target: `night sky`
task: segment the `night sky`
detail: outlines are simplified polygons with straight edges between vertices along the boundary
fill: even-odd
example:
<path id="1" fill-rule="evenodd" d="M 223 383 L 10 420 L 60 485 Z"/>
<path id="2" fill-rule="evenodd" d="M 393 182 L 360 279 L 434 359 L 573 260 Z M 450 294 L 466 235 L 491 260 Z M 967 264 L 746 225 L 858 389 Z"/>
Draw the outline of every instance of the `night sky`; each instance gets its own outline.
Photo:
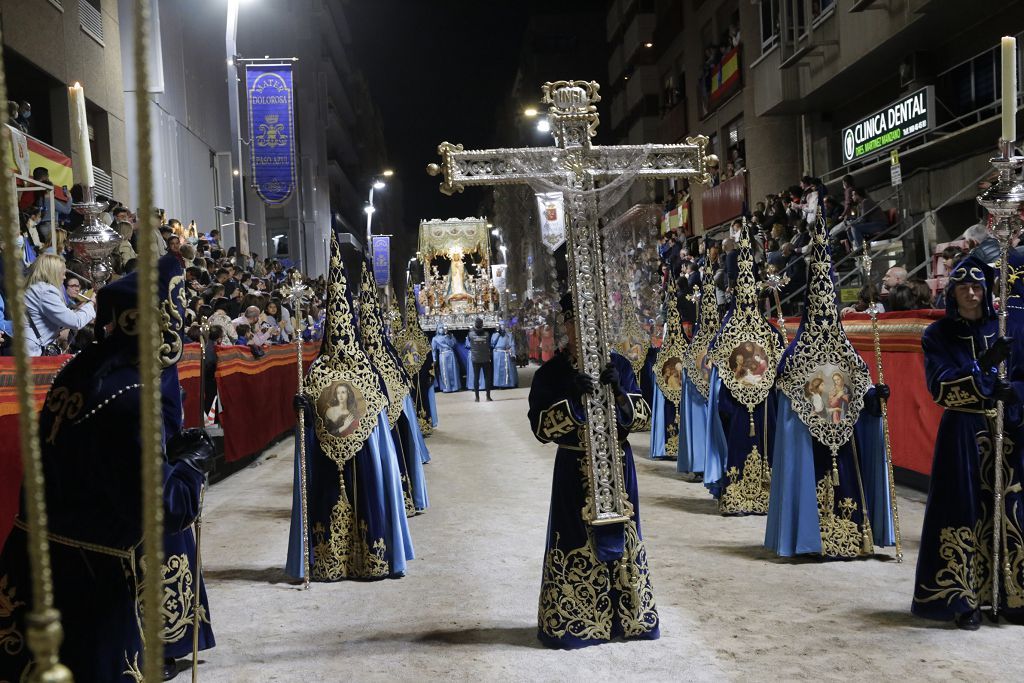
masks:
<path id="1" fill-rule="evenodd" d="M 511 87 L 517 70 L 523 35 L 530 13 L 531 2 L 501 2 L 474 0 L 363 0 L 345 5 L 351 26 L 357 65 L 366 75 L 377 106 L 381 114 L 390 162 L 403 182 L 405 227 L 414 230 L 420 219 L 476 216 L 484 190 L 472 189 L 451 198 L 441 194 L 438 188 L 440 179 L 426 175 L 426 164 L 437 161 L 436 146 L 444 140 L 479 148 L 493 145 L 496 111 Z"/>

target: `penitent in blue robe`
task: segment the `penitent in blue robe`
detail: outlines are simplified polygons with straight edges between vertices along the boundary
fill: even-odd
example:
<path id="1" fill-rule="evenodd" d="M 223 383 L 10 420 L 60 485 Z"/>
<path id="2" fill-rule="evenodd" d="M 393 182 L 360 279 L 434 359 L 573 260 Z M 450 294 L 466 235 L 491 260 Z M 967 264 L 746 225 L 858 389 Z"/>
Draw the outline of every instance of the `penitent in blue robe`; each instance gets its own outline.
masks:
<path id="1" fill-rule="evenodd" d="M 461 381 L 459 363 L 456 352 L 456 341 L 451 335 L 438 333 L 433 337 L 431 342 L 437 385 L 440 390 L 445 393 L 457 392 L 461 390 Z"/>
<path id="2" fill-rule="evenodd" d="M 425 445 L 412 409 L 411 399 L 407 394 L 403 400 L 402 413 L 392 431 L 403 474 L 406 478 L 405 487 L 411 500 L 407 502 L 407 511 L 415 513 L 424 511 L 428 507 L 427 488 L 423 468 Z"/>
<path id="3" fill-rule="evenodd" d="M 828 448 L 816 440 L 794 410 L 790 399 L 783 392 L 778 393 L 775 430 L 773 467 L 765 541 L 765 546 L 777 554 L 786 557 L 802 554 L 816 554 L 832 559 L 849 559 L 863 554 L 865 521 L 869 522 L 874 546 L 890 546 L 894 544 L 894 530 L 890 506 L 889 483 L 879 399 L 872 386 L 864 396 L 864 406 L 855 425 L 853 437 L 839 449 L 836 460 L 841 484 L 837 488 L 832 483 L 832 455 Z M 804 321 L 780 360 L 780 375 L 797 345 L 807 320 L 805 311 Z"/>
<path id="4" fill-rule="evenodd" d="M 991 551 L 992 547 L 995 405 L 992 397 L 997 376 L 995 368 L 987 372 L 980 368 L 977 359 L 998 337 L 998 322 L 993 318 L 967 322 L 954 313 L 930 325 L 922 338 L 928 387 L 935 401 L 945 409 L 939 424 L 916 573 L 912 613 L 929 619 L 950 620 L 992 603 Z M 1024 395 L 1024 335 L 1018 313 L 1011 304 L 1008 333 L 1013 339 L 1007 377 L 1019 399 L 1006 405 L 1004 424 L 1004 475 L 1003 522 L 1006 532 L 1002 548 L 1002 565 L 1011 569 L 1002 573 L 999 613 L 1024 619 L 1024 495 L 1020 481 L 1024 466 L 1024 413 L 1020 400 Z M 946 310 L 956 310 L 951 302 Z"/>
<path id="5" fill-rule="evenodd" d="M 567 354 L 559 352 L 538 370 L 531 384 L 529 418 L 536 438 L 544 443 L 557 443 L 539 610 L 538 637 L 546 646 L 570 649 L 603 643 L 620 636 L 630 639 L 653 639 L 659 637 L 659 624 L 640 525 L 640 513 L 635 468 L 627 437 L 631 426 L 648 411 L 625 357 L 611 354 L 632 410 L 617 409 L 617 431 L 623 450 L 622 464 L 625 489 L 634 510 L 633 518 L 622 524 L 591 526 L 582 517 L 588 483 L 583 468 L 583 409 L 570 392 L 576 372 Z"/>
<path id="6" fill-rule="evenodd" d="M 688 374 L 684 374 L 682 396 L 683 400 L 679 418 L 679 447 L 677 463 L 677 471 L 681 473 L 703 474 L 705 469 L 708 410 L 707 403 L 696 387 L 688 378 Z"/>
<path id="7" fill-rule="evenodd" d="M 138 599 L 142 576 L 139 569 L 143 531 L 139 454 L 141 449 L 138 350 L 136 339 L 112 339 L 91 345 L 72 359 L 55 378 L 39 416 L 41 456 L 45 479 L 54 605 L 61 613 L 64 637 L 59 656 L 77 681 L 129 682 L 138 680 L 133 673 L 141 667 L 142 648 Z M 32 656 L 25 639 L 27 615 L 33 604 L 23 495 L 22 510 L 0 556 L 0 680 L 21 681 Z M 183 532 L 196 519 L 204 475 L 187 463 L 163 464 L 164 527 L 168 535 Z M 69 419 L 67 397 L 77 397 L 76 419 Z"/>
<path id="8" fill-rule="evenodd" d="M 515 388 L 519 385 L 518 370 L 516 365 L 515 346 L 512 335 L 507 332 L 503 334 L 496 332 L 491 335 L 490 343 L 493 350 L 493 387 L 498 388 Z"/>
<path id="9" fill-rule="evenodd" d="M 678 447 L 672 452 L 666 451 L 666 444 L 672 436 L 678 436 L 678 416 L 675 405 L 665 397 L 659 386 L 654 382 L 652 392 L 653 397 L 651 425 L 650 448 L 650 459 L 671 459 L 677 457 Z"/>
<path id="10" fill-rule="evenodd" d="M 704 451 L 705 455 L 704 472 L 704 484 L 717 500 L 721 494 L 721 483 L 725 473 L 725 468 L 728 451 L 725 429 L 717 407 L 722 388 L 722 383 L 716 366 L 712 366 L 709 383 L 710 387 L 706 413 Z"/>
<path id="11" fill-rule="evenodd" d="M 385 410 L 379 414 L 376 426 L 359 451 L 340 467 L 321 450 L 314 428 L 315 411 L 306 406 L 305 411 L 308 506 L 309 528 L 306 532 L 310 551 L 311 579 L 315 581 L 334 581 L 344 579 L 375 579 L 404 576 L 408 560 L 413 559 L 413 549 L 408 527 L 397 454 Z M 302 545 L 303 526 L 298 465 L 299 459 L 296 451 L 293 485 L 293 500 L 286 571 L 292 577 L 303 578 Z M 332 515 L 340 503 L 344 510 Z"/>
<path id="12" fill-rule="evenodd" d="M 469 341 L 468 335 L 464 342 L 455 341 L 455 349 L 461 371 L 464 377 L 466 390 L 474 391 L 476 387 L 477 377 L 473 370 L 473 366 L 471 360 Z"/>

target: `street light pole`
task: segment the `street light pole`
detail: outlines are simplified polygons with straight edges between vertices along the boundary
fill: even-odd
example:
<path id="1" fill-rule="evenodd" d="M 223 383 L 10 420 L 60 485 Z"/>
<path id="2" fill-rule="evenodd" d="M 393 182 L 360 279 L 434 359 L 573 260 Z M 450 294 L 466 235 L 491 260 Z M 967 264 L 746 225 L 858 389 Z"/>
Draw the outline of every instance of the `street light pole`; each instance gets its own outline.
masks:
<path id="1" fill-rule="evenodd" d="M 375 182 L 370 186 L 367 206 L 365 208 L 367 218 L 366 235 L 366 249 L 368 255 L 371 251 L 372 223 L 372 219 L 375 208 L 373 202 L 374 190 L 377 183 Z"/>
<path id="2" fill-rule="evenodd" d="M 242 148 L 239 95 L 238 89 L 237 50 L 237 32 L 239 0 L 227 0 L 226 42 L 227 74 L 229 116 L 231 140 L 231 152 L 233 208 L 235 220 L 234 246 L 238 247 L 240 243 L 240 231 L 247 227 L 245 208 L 244 183 L 242 169 Z"/>

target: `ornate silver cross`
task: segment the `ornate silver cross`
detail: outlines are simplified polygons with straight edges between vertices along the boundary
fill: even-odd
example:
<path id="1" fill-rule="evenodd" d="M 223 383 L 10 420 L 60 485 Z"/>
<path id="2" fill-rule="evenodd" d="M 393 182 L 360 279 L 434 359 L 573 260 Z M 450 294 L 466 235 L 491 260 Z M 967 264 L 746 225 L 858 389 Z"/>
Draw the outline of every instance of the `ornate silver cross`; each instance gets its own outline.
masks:
<path id="1" fill-rule="evenodd" d="M 631 182 L 636 179 L 691 178 L 706 184 L 711 179 L 707 168 L 717 160 L 705 154 L 708 138 L 701 136 L 687 138 L 686 144 L 594 146 L 590 143 L 598 126 L 599 85 L 592 81 L 558 81 L 543 84 L 543 102 L 550 105 L 549 118 L 556 146 L 483 150 L 466 150 L 460 145 L 443 142 L 438 148 L 442 164 L 430 164 L 427 169 L 429 175 L 442 175 L 441 192 L 451 195 L 469 186 L 528 184 L 537 191 L 561 191 L 565 198 L 570 286 L 573 294 L 577 329 L 577 354 L 580 370 L 596 378 L 609 359 L 607 299 L 599 227 L 598 195 L 618 184 Z M 584 400 L 586 413 L 585 445 L 588 455 L 589 506 L 583 514 L 593 524 L 617 523 L 628 519 L 631 514 L 622 479 L 621 448 L 617 440 L 614 399 L 610 388 L 602 387 Z"/>

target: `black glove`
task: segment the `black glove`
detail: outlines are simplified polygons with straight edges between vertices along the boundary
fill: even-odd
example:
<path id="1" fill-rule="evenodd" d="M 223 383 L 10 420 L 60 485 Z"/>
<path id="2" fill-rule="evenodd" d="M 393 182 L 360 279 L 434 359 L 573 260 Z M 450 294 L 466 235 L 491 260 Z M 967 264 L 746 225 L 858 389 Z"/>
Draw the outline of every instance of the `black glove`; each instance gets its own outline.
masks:
<path id="1" fill-rule="evenodd" d="M 600 381 L 602 384 L 610 386 L 613 391 L 617 396 L 622 394 L 623 392 L 621 388 L 620 376 L 617 370 L 611 362 L 608 362 L 602 371 L 600 377 Z"/>
<path id="2" fill-rule="evenodd" d="M 313 404 L 309 397 L 305 394 L 300 392 L 294 395 L 293 400 L 293 409 L 297 411 L 305 410 L 308 411 L 313 411 Z"/>
<path id="3" fill-rule="evenodd" d="M 1005 380 L 997 380 L 994 387 L 992 398 L 1002 402 L 1007 405 L 1014 405 L 1020 402 L 1019 398 L 1016 391 L 1011 384 L 1011 383 Z"/>
<path id="4" fill-rule="evenodd" d="M 988 371 L 996 367 L 1003 361 L 1009 358 L 1011 347 L 1012 337 L 1000 337 L 995 340 L 992 346 L 983 352 L 978 358 L 979 365 L 983 370 Z"/>
<path id="5" fill-rule="evenodd" d="M 879 399 L 883 399 L 888 401 L 891 395 L 891 391 L 889 385 L 885 384 L 874 384 L 876 395 Z"/>
<path id="6" fill-rule="evenodd" d="M 573 376 L 573 391 L 576 398 L 580 398 L 585 394 L 591 394 L 595 392 L 596 386 L 592 377 L 586 373 L 578 372 Z"/>
<path id="7" fill-rule="evenodd" d="M 183 461 L 205 475 L 213 468 L 213 460 L 215 456 L 215 448 L 211 438 L 204 429 L 196 428 L 192 428 L 183 430 L 169 439 L 166 446 L 167 461 L 172 465 Z"/>

